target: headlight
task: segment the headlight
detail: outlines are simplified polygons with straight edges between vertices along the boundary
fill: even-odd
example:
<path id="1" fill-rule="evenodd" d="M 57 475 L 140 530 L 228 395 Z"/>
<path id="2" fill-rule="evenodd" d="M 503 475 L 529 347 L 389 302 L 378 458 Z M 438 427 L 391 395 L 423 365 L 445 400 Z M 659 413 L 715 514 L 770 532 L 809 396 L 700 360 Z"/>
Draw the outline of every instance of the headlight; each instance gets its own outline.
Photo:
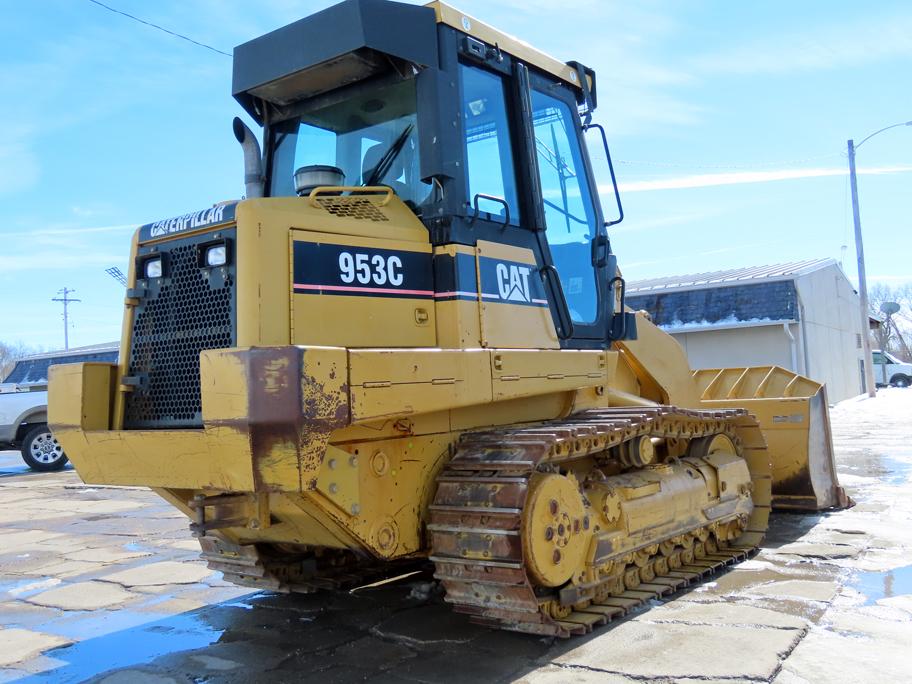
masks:
<path id="1" fill-rule="evenodd" d="M 205 251 L 204 261 L 206 266 L 213 267 L 224 266 L 227 262 L 227 248 L 226 244 L 219 244 L 208 247 Z"/>
<path id="2" fill-rule="evenodd" d="M 160 257 L 158 258 L 146 260 L 143 264 L 143 272 L 145 278 L 158 278 L 162 276 L 162 261 Z"/>

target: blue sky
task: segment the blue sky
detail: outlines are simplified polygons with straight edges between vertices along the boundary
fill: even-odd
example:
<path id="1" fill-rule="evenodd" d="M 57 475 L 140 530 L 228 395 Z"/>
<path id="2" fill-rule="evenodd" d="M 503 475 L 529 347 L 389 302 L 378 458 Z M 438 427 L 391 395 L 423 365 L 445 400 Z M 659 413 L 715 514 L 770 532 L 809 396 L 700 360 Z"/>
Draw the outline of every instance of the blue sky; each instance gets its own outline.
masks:
<path id="1" fill-rule="evenodd" d="M 823 257 L 840 258 L 846 244 L 845 268 L 854 281 L 854 250 L 844 142 L 912 117 L 912 6 L 908 2 L 770 1 L 763 3 L 575 0 L 464 0 L 456 5 L 564 60 L 577 59 L 597 69 L 600 105 L 595 118 L 607 128 L 628 218 L 611 233 L 625 276 L 632 279 Z M 70 345 L 90 344 L 119 338 L 123 291 L 103 270 L 111 265 L 126 270 L 131 232 L 136 225 L 202 208 L 242 194 L 242 156 L 231 132 L 231 118 L 241 112 L 230 95 L 231 59 L 114 14 L 85 0 L 47 0 L 6 7 L 0 41 L 0 340 L 50 348 L 63 346 L 61 306 L 50 301 L 63 286 L 74 288 L 81 302 L 71 306 Z M 894 284 L 912 280 L 912 127 L 900 127 L 870 140 L 858 151 L 859 189 L 869 280 Z M 108 0 L 107 4 L 224 50 L 333 3 L 302 0 L 199 0 L 195 2 Z"/>

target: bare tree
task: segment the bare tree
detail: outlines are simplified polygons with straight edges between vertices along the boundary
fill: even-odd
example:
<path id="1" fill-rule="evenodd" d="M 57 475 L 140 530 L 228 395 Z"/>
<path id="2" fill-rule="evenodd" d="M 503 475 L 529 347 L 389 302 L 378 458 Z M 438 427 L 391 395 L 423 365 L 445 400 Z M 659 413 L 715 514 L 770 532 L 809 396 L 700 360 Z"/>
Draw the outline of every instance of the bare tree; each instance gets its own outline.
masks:
<path id="1" fill-rule="evenodd" d="M 39 350 L 31 348 L 21 342 L 15 343 L 9 343 L 0 341 L 0 379 L 5 378 L 13 368 L 17 360 L 27 355 L 38 352 Z"/>
<path id="2" fill-rule="evenodd" d="M 909 348 L 912 344 L 912 282 L 896 286 L 891 286 L 884 283 L 876 283 L 869 289 L 869 300 L 870 314 L 881 321 L 879 329 L 873 332 L 873 339 L 878 348 L 888 351 L 902 358 L 906 361 L 912 361 L 909 357 Z M 898 312 L 889 317 L 885 316 L 881 308 L 884 302 L 895 302 L 900 308 Z"/>

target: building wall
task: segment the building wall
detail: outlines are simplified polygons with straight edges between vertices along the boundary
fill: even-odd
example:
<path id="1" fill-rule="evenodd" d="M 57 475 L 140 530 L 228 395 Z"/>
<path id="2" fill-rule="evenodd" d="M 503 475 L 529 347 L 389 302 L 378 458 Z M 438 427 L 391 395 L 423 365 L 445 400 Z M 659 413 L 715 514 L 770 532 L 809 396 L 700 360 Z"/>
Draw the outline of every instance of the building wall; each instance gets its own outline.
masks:
<path id="1" fill-rule="evenodd" d="M 777 365 L 793 370 L 790 342 L 781 323 L 773 325 L 676 333 L 672 331 L 672 336 L 683 346 L 691 366 L 693 369 L 769 365 Z M 799 341 L 797 325 L 793 324 L 789 326 L 796 341 L 796 351 L 800 363 L 800 350 L 797 346 Z"/>
<path id="2" fill-rule="evenodd" d="M 858 296 L 838 265 L 834 264 L 796 279 L 800 307 L 802 336 L 808 363 L 806 374 L 815 380 L 826 383 L 829 402 L 834 402 L 860 394 L 862 390 L 860 363 L 863 353 L 860 342 L 861 325 Z"/>
<path id="3" fill-rule="evenodd" d="M 777 324 L 697 331 L 668 330 L 684 349 L 693 368 L 739 367 L 775 364 L 825 383 L 829 401 L 836 402 L 863 393 L 861 362 L 863 355 L 860 336 L 861 330 L 859 298 L 838 264 L 834 262 L 808 274 L 796 277 L 794 282 L 798 300 L 798 322 L 788 325 L 794 339 L 794 348 L 781 323 Z"/>

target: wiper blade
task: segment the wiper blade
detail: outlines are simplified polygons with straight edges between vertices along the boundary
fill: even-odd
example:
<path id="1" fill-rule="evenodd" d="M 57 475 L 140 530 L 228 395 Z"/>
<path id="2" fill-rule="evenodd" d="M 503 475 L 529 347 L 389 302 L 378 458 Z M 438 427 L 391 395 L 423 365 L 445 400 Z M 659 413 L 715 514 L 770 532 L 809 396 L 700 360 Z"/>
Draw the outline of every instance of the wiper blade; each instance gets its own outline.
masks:
<path id="1" fill-rule="evenodd" d="M 401 151 L 414 127 L 413 124 L 408 124 L 403 131 L 386 152 L 380 160 L 368 179 L 365 181 L 364 186 L 373 186 L 379 183 L 384 177 Z"/>

